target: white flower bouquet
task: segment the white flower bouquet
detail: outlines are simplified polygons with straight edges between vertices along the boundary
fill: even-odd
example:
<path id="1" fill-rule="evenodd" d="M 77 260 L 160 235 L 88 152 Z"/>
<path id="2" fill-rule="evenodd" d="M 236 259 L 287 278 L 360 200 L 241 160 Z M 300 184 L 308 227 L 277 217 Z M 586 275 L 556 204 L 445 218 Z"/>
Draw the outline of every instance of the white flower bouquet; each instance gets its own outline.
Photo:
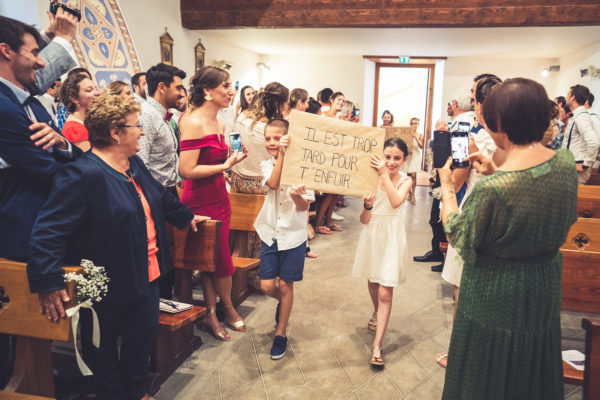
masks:
<path id="1" fill-rule="evenodd" d="M 64 275 L 65 282 L 71 282 L 75 283 L 75 288 L 77 305 L 66 310 L 67 316 L 72 317 L 71 321 L 76 358 L 79 368 L 84 376 L 92 375 L 92 371 L 87 366 L 82 359 L 77 348 L 77 326 L 79 322 L 79 312 L 81 308 L 87 308 L 91 310 L 93 319 L 93 325 L 92 342 L 95 347 L 99 349 L 100 341 L 100 331 L 97 314 L 92 307 L 93 303 L 99 303 L 108 291 L 108 284 L 109 280 L 105 268 L 101 266 L 95 266 L 93 262 L 82 258 L 81 265 L 83 268 L 83 273 L 68 273 Z"/>
<path id="2" fill-rule="evenodd" d="M 72 272 L 65 275 L 65 282 L 74 282 L 76 286 L 76 292 L 77 304 L 81 304 L 90 299 L 94 303 L 100 302 L 103 297 L 107 294 L 109 278 L 107 276 L 105 268 L 101 266 L 95 266 L 93 262 L 82 258 L 81 265 L 83 268 L 83 274 L 80 274 Z"/>

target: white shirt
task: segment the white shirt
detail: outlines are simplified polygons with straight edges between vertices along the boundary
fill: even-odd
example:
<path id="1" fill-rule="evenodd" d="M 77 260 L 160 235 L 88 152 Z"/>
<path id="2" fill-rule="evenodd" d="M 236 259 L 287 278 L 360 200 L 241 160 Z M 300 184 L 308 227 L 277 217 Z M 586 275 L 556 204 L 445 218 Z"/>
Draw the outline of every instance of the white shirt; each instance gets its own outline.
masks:
<path id="1" fill-rule="evenodd" d="M 451 133 L 452 132 L 458 131 L 459 123 L 460 122 L 465 122 L 469 123 L 469 132 L 474 125 L 475 125 L 475 121 L 476 117 L 474 112 L 472 111 L 468 111 L 463 113 L 462 113 L 455 117 L 448 125 L 448 129 Z"/>
<path id="2" fill-rule="evenodd" d="M 487 157 L 492 158 L 497 148 L 497 147 L 493 139 L 485 129 L 481 128 L 477 133 L 472 132 L 469 134 L 473 137 L 475 144 L 481 153 Z M 461 207 L 463 205 L 466 199 L 470 194 L 478 181 L 484 176 L 474 168 L 472 166 L 466 181 L 467 185 L 467 189 L 461 203 Z"/>
<path id="3" fill-rule="evenodd" d="M 53 117 L 55 123 L 57 122 L 56 120 L 57 114 L 58 104 L 55 100 L 55 98 L 47 93 L 43 93 L 45 94 L 37 96 L 36 97 L 44 107 L 47 111 L 51 117 Z"/>
<path id="4" fill-rule="evenodd" d="M 265 185 L 274 168 L 275 162 L 275 158 L 261 162 L 260 166 L 262 173 L 262 183 L 268 191 L 262 208 L 254 224 L 254 227 L 262 241 L 270 247 L 276 239 L 278 251 L 291 249 L 297 247 L 307 240 L 308 210 L 302 211 L 297 211 L 296 206 L 290 195 L 290 187 L 286 185 L 280 185 L 278 189 L 274 190 Z M 308 189 L 302 197 L 307 201 L 311 202 L 315 200 L 314 191 Z"/>
<path id="5" fill-rule="evenodd" d="M 565 135 L 563 141 L 563 148 L 568 148 L 573 154 L 575 161 L 583 161 L 583 165 L 591 167 L 597 156 L 600 146 L 600 138 L 595 131 L 589 114 L 584 106 L 580 106 L 573 111 L 573 116 L 569 121 L 565 131 Z"/>

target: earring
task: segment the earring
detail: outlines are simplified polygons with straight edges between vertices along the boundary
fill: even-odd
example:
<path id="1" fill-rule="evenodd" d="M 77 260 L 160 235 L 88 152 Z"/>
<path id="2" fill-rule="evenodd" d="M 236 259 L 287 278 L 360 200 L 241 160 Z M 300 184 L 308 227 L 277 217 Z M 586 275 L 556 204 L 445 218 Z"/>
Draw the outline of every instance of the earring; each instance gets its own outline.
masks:
<path id="1" fill-rule="evenodd" d="M 205 95 L 205 100 L 208 101 L 212 101 L 213 99 L 211 95 L 209 94 L 211 93 L 209 93 Z"/>
<path id="2" fill-rule="evenodd" d="M 117 144 L 120 145 L 120 140 L 121 139 L 117 138 Z"/>

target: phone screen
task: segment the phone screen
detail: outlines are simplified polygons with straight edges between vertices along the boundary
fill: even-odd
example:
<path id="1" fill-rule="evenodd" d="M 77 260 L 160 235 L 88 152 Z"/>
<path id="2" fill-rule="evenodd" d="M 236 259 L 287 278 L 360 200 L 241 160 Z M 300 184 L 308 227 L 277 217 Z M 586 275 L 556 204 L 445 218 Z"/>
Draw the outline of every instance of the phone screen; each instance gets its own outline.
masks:
<path id="1" fill-rule="evenodd" d="M 239 81 L 236 81 L 235 84 L 235 90 L 237 91 L 239 88 Z"/>
<path id="2" fill-rule="evenodd" d="M 360 115 L 360 109 L 356 108 L 355 108 L 354 112 L 354 116 L 357 117 Z"/>
<path id="3" fill-rule="evenodd" d="M 462 132 L 453 132 L 451 139 L 451 145 L 452 157 L 453 161 L 452 165 L 457 168 L 465 168 L 469 166 L 469 161 L 464 160 L 469 156 L 469 139 L 468 132 Z"/>
<path id="4" fill-rule="evenodd" d="M 236 132 L 230 134 L 230 140 L 231 148 L 232 152 L 238 151 L 236 152 L 242 153 L 243 151 L 240 133 Z"/>

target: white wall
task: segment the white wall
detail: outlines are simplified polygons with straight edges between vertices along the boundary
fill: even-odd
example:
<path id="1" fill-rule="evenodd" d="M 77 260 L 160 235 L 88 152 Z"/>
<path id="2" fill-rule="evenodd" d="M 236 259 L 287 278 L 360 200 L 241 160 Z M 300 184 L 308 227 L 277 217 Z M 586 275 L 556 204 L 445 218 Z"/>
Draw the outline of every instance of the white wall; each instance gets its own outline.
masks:
<path id="1" fill-rule="evenodd" d="M 595 96 L 595 101 L 592 110 L 600 114 L 600 79 L 593 80 L 588 76 L 581 78 L 580 69 L 586 69 L 591 65 L 600 70 L 600 41 L 593 45 L 561 57 L 560 62 L 561 70 L 558 77 L 556 86 L 552 98 L 561 95 L 566 96 L 570 87 L 576 84 L 586 85 Z"/>
<path id="2" fill-rule="evenodd" d="M 543 78 L 540 74 L 541 70 L 550 66 L 559 64 L 559 60 L 555 58 L 531 59 L 518 59 L 502 58 L 498 59 L 486 58 L 458 57 L 449 57 L 446 61 L 444 79 L 444 86 L 442 98 L 442 105 L 446 104 L 457 90 L 465 86 L 471 88 L 473 82 L 473 78 L 479 74 L 486 73 L 492 73 L 503 79 L 521 77 L 535 80 L 544 85 L 549 95 L 554 92 L 557 76 L 552 72 L 549 77 Z M 441 114 L 445 117 L 445 113 Z"/>
<path id="3" fill-rule="evenodd" d="M 262 86 L 272 81 L 278 81 L 290 89 L 297 88 L 305 88 L 311 96 L 316 98 L 316 94 L 323 88 L 328 87 L 335 91 L 341 91 L 347 99 L 355 103 L 356 107 L 363 109 L 363 90 L 365 74 L 365 64 L 361 55 L 345 56 L 305 55 L 269 55 L 262 58 L 270 66 L 270 70 L 263 71 Z"/>

